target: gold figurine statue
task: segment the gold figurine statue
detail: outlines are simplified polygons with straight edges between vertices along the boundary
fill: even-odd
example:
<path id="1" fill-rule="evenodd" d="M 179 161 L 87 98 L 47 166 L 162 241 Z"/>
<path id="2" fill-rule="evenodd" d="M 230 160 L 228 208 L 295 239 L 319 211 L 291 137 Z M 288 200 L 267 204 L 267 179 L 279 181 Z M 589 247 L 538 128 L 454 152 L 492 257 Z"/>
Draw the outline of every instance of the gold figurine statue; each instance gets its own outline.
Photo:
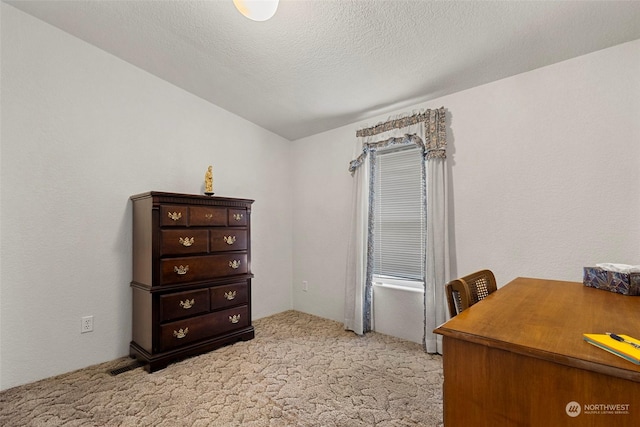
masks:
<path id="1" fill-rule="evenodd" d="M 212 167 L 213 166 L 209 165 L 206 173 L 205 174 L 205 194 L 209 194 L 207 195 L 213 194 L 213 178 Z"/>

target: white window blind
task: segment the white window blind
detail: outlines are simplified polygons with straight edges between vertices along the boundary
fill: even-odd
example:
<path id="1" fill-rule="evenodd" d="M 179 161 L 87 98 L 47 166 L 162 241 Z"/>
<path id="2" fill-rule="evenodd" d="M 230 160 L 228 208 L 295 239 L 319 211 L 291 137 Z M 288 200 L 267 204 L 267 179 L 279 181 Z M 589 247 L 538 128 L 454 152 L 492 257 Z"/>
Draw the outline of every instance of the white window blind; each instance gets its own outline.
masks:
<path id="1" fill-rule="evenodd" d="M 392 278 L 423 280 L 424 275 L 425 243 L 425 222 L 424 183 L 422 173 L 422 151 L 416 146 L 399 150 L 377 153 L 377 167 L 375 180 L 374 235 L 374 275 L 385 276 Z"/>

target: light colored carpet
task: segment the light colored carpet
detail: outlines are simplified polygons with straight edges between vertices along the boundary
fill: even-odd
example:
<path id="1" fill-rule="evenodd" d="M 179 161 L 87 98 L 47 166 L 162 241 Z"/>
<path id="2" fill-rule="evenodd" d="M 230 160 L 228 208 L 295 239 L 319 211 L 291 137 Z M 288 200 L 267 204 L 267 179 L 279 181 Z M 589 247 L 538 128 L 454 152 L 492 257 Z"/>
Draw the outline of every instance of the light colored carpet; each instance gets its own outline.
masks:
<path id="1" fill-rule="evenodd" d="M 357 427 L 362 426 L 442 426 L 442 365 L 440 357 L 424 353 L 420 345 L 376 333 L 360 337 L 343 329 L 342 324 L 295 311 L 289 311 L 255 321 L 256 339 L 242 342 L 173 364 L 150 375 L 140 368 L 112 376 L 109 371 L 131 364 L 131 359 L 124 358 L 0 392 L 0 425 L 7 427 L 26 426 L 240 426 L 256 427 L 295 426 Z"/>

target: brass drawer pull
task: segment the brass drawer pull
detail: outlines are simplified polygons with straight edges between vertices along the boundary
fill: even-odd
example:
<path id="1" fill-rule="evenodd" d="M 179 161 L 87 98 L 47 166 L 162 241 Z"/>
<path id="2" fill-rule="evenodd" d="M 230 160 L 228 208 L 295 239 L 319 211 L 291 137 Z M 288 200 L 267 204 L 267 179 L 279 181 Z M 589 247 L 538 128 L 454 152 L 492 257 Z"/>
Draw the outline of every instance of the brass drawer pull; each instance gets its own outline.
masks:
<path id="1" fill-rule="evenodd" d="M 184 275 L 189 271 L 189 267 L 188 265 L 184 266 L 180 265 L 178 268 L 178 266 L 174 266 L 174 272 L 175 272 L 179 275 Z"/>
<path id="2" fill-rule="evenodd" d="M 168 217 L 174 221 L 178 221 L 182 216 L 181 212 L 168 212 Z"/>
<path id="3" fill-rule="evenodd" d="M 241 264 L 240 260 L 234 260 L 229 262 L 229 267 L 235 269 L 239 268 Z"/>
<path id="4" fill-rule="evenodd" d="M 177 331 L 174 330 L 173 332 L 173 336 L 179 339 L 185 338 L 188 333 L 188 327 L 183 329 L 181 328 Z"/>
<path id="5" fill-rule="evenodd" d="M 229 316 L 229 319 L 230 323 L 237 324 L 240 320 L 240 314 L 236 314 L 238 315 Z"/>
<path id="6" fill-rule="evenodd" d="M 193 245 L 195 241 L 194 237 L 188 238 L 190 237 L 186 237 L 184 238 L 180 237 L 179 239 L 179 243 L 186 247 L 189 247 Z"/>
<path id="7" fill-rule="evenodd" d="M 236 240 L 236 236 L 223 236 L 223 241 L 229 245 L 230 245 L 234 244 Z"/>
<path id="8" fill-rule="evenodd" d="M 191 300 L 188 299 L 184 301 L 180 301 L 180 306 L 185 309 L 189 309 L 192 308 L 195 302 L 195 299 L 191 299 Z"/>
<path id="9" fill-rule="evenodd" d="M 213 214 L 212 213 L 208 213 L 204 215 L 206 219 L 211 220 L 213 218 Z"/>
<path id="10" fill-rule="evenodd" d="M 235 213 L 234 215 L 233 213 L 233 218 L 237 221 L 238 221 L 242 220 L 243 216 L 243 214 L 239 213 Z"/>
<path id="11" fill-rule="evenodd" d="M 234 289 L 234 291 L 229 291 L 224 293 L 224 297 L 228 300 L 230 301 L 234 299 L 235 299 L 237 293 Z"/>

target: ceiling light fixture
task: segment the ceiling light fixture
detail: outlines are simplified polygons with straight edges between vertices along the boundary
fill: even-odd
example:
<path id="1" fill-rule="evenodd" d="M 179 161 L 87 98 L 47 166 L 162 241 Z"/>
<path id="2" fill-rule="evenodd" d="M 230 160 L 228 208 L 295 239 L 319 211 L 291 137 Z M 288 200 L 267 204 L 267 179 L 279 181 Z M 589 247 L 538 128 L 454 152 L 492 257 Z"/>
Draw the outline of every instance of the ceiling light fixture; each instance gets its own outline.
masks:
<path id="1" fill-rule="evenodd" d="M 265 21 L 274 16 L 278 6 L 279 0 L 233 0 L 233 2 L 238 11 L 248 18 L 255 21 Z"/>

